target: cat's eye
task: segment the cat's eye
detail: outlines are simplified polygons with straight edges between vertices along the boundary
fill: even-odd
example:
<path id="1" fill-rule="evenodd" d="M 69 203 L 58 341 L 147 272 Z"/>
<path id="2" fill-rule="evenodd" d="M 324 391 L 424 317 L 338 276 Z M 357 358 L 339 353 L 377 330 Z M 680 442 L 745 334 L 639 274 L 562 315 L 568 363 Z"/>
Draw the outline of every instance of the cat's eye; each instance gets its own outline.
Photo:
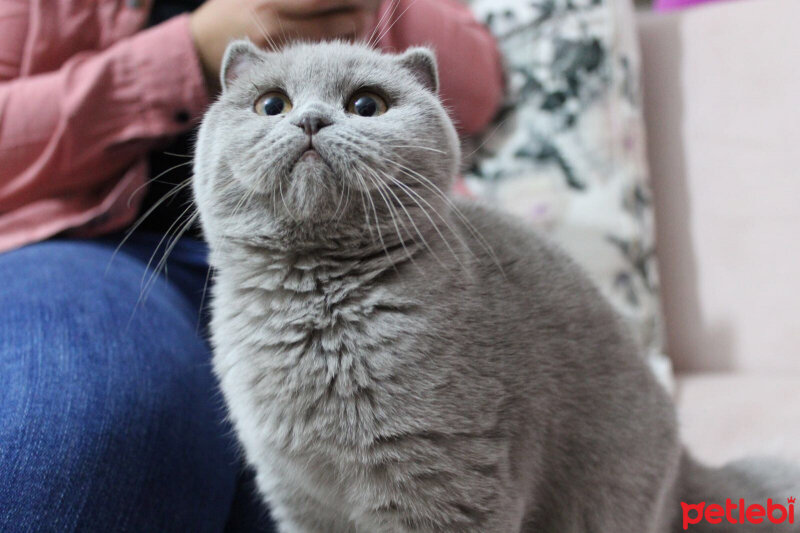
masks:
<path id="1" fill-rule="evenodd" d="M 371 117 L 383 115 L 388 110 L 388 106 L 384 98 L 372 92 L 362 91 L 353 96 L 347 106 L 348 112 L 363 117 Z"/>
<path id="2" fill-rule="evenodd" d="M 288 113 L 292 108 L 292 101 L 284 94 L 277 91 L 271 91 L 260 96 L 256 102 L 254 107 L 256 114 L 267 116 L 275 116 Z"/>

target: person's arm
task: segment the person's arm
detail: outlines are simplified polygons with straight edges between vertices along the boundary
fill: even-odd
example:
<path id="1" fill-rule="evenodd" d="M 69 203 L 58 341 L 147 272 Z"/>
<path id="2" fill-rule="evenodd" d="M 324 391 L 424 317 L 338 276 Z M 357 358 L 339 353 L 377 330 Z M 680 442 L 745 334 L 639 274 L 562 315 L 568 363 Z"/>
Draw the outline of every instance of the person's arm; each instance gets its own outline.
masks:
<path id="1" fill-rule="evenodd" d="M 208 0 L 190 16 L 179 16 L 157 26 L 122 39 L 103 51 L 81 51 L 50 72 L 24 76 L 17 68 L 27 44 L 24 33 L 30 8 L 21 0 L 0 0 L 0 216 L 30 203 L 51 198 L 90 197 L 96 188 L 105 188 L 166 138 L 189 128 L 204 110 L 208 100 L 204 73 L 214 86 L 220 59 L 229 39 L 247 36 L 260 47 L 286 38 L 329 39 L 360 33 L 373 15 L 370 6 L 378 0 Z M 94 9 L 75 2 L 75 9 Z M 77 50 L 82 36 L 74 32 Z"/>
<path id="2" fill-rule="evenodd" d="M 207 99 L 203 76 L 189 31 L 188 17 L 181 16 L 155 27 L 121 40 L 104 50 L 77 53 L 56 71 L 21 78 L 0 80 L 0 214 L 36 199 L 82 194 L 121 173 L 156 145 L 161 138 L 186 130 L 205 108 Z M 0 57 L 10 54 L 15 42 L 0 35 Z"/>
<path id="3" fill-rule="evenodd" d="M 384 3 L 379 14 L 379 23 L 375 36 L 382 36 L 378 44 L 383 49 L 400 51 L 412 45 L 430 45 L 437 54 L 440 72 L 441 96 L 445 106 L 449 108 L 460 133 L 467 135 L 477 133 L 487 126 L 497 111 L 503 96 L 504 84 L 501 58 L 495 41 L 487 29 L 477 22 L 469 9 L 455 0 L 389 0 Z"/>
<path id="4" fill-rule="evenodd" d="M 103 51 L 79 53 L 53 72 L 13 79 L 0 79 L 0 215 L 37 199 L 81 195 L 123 172 L 166 137 L 186 130 L 208 104 L 204 80 L 186 15 L 121 40 Z M 387 30 L 380 43 L 383 48 L 403 49 L 414 44 L 431 44 L 439 54 L 443 98 L 452 111 L 462 133 L 476 133 L 490 120 L 500 99 L 502 84 L 498 57 L 493 38 L 473 18 L 468 10 L 452 0 L 400 0 L 385 3 L 383 10 L 389 9 L 377 36 Z M 10 33 L 0 36 L 0 60 L 10 58 L 18 47 Z"/>

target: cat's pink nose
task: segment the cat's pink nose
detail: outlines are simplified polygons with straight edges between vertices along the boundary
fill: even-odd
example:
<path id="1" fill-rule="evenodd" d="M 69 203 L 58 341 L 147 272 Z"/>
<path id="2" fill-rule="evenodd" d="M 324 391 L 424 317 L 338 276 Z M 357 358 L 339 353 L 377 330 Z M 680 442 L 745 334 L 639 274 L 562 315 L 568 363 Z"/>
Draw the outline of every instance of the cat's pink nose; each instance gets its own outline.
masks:
<path id="1" fill-rule="evenodd" d="M 304 130 L 306 134 L 310 136 L 316 134 L 321 129 L 330 125 L 330 121 L 320 116 L 304 116 L 296 125 Z"/>

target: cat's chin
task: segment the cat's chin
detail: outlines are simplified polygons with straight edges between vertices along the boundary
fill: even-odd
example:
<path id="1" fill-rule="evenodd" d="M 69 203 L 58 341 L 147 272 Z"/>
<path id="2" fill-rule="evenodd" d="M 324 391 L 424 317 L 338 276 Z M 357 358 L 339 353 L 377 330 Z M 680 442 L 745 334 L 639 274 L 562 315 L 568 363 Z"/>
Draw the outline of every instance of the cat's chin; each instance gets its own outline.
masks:
<path id="1" fill-rule="evenodd" d="M 294 220 L 323 221 L 332 216 L 335 212 L 340 193 L 340 180 L 331 168 L 315 150 L 309 150 L 302 155 L 295 164 L 290 174 L 289 185 L 284 197 L 285 207 Z"/>

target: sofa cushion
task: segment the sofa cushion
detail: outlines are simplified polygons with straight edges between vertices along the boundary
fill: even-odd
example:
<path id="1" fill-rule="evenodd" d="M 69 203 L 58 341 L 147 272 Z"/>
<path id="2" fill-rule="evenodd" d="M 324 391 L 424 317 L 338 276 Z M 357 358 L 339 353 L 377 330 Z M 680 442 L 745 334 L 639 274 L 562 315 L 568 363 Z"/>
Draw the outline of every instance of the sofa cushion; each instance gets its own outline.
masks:
<path id="1" fill-rule="evenodd" d="M 697 458 L 709 464 L 717 465 L 747 456 L 773 456 L 787 459 L 800 464 L 800 396 L 800 376 L 719 374 L 678 375 L 676 389 L 679 418 L 683 437 L 688 447 Z"/>
<path id="2" fill-rule="evenodd" d="M 666 318 L 668 352 L 679 371 L 724 370 L 790 371 L 800 375 L 800 240 L 797 235 L 800 224 L 800 36 L 800 3 L 796 0 L 763 0 L 756 2 L 722 2 L 671 14 L 650 14 L 640 17 L 649 156 L 656 204 L 656 220 L 659 261 Z"/>
<path id="3" fill-rule="evenodd" d="M 655 9 L 665 11 L 676 9 L 686 8 L 706 3 L 720 1 L 725 1 L 723 0 L 655 0 L 654 5 Z"/>
<path id="4" fill-rule="evenodd" d="M 509 100 L 493 131 L 484 141 L 465 180 L 471 192 L 521 216 L 549 235 L 580 263 L 628 323 L 663 381 L 669 382 L 669 363 L 661 354 L 660 306 L 654 250 L 652 204 L 647 172 L 639 90 L 639 59 L 632 3 L 628 0 L 530 2 L 522 0 L 471 0 L 472 7 L 497 38 L 508 69 Z"/>

